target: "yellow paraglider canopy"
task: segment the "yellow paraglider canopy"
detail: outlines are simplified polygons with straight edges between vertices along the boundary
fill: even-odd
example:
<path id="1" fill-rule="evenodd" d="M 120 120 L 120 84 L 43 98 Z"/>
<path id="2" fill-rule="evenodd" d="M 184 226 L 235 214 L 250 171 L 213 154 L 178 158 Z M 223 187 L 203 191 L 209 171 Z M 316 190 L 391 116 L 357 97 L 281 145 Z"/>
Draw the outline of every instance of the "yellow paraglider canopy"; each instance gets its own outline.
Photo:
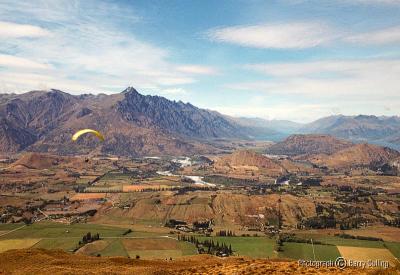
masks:
<path id="1" fill-rule="evenodd" d="M 87 133 L 91 133 L 95 135 L 102 141 L 104 141 L 104 136 L 102 134 L 95 130 L 89 129 L 83 129 L 78 131 L 72 136 L 72 140 L 75 141 L 82 135 Z"/>

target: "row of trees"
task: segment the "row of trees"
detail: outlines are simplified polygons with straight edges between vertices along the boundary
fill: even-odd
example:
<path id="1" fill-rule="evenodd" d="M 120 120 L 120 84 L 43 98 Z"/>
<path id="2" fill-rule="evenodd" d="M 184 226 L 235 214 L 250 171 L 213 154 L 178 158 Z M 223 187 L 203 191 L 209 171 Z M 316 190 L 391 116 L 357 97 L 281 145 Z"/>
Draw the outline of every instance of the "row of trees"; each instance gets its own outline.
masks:
<path id="1" fill-rule="evenodd" d="M 361 228 L 359 227 L 366 223 L 365 219 L 359 218 L 354 218 L 345 220 L 341 220 L 340 222 L 335 219 L 333 215 L 328 215 L 330 216 L 316 216 L 308 218 L 301 222 L 297 225 L 297 228 L 301 229 L 302 228 L 325 229 L 326 228 L 337 228 L 337 224 L 338 225 L 340 230 L 347 230 Z"/>
<path id="2" fill-rule="evenodd" d="M 179 235 L 178 236 L 178 240 L 180 241 L 184 241 L 192 243 L 196 246 L 197 249 L 200 254 L 208 254 L 220 256 L 229 256 L 233 254 L 233 250 L 230 244 L 229 245 L 229 246 L 224 243 L 214 242 L 214 240 L 212 239 L 208 239 L 201 241 L 197 238 L 193 236 Z"/>
<path id="3" fill-rule="evenodd" d="M 232 237 L 236 236 L 235 232 L 228 230 L 221 230 L 218 232 L 216 232 L 216 236 L 217 236 L 226 237 L 224 236 Z"/>
<path id="4" fill-rule="evenodd" d="M 348 234 L 342 233 L 340 234 L 335 234 L 335 236 L 346 239 L 356 239 L 360 240 L 377 241 L 382 241 L 383 243 L 383 239 L 381 238 L 366 236 L 356 236 Z"/>

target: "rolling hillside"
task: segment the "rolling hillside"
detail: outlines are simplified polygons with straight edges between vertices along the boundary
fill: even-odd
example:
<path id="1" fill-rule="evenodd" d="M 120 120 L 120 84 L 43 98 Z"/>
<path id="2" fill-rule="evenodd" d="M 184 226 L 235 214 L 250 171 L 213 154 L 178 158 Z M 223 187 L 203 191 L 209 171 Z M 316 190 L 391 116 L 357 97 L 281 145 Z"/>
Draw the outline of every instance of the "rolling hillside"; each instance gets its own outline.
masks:
<path id="1" fill-rule="evenodd" d="M 400 153 L 399 152 L 389 148 L 368 144 L 357 144 L 334 153 L 330 155 L 321 154 L 310 157 L 309 160 L 315 164 L 327 166 L 333 168 L 340 168 L 358 166 L 368 166 L 372 164 L 377 165 L 382 165 L 386 163 L 389 163 L 399 157 L 400 157 Z"/>
<path id="2" fill-rule="evenodd" d="M 283 141 L 275 144 L 271 146 L 267 149 L 267 153 L 271 154 L 280 155 L 284 155 L 295 156 L 309 154 L 331 154 L 345 148 L 349 148 L 352 144 L 351 142 L 333 137 L 328 135 L 323 135 L 313 134 L 311 135 L 292 135 Z"/>
<path id="3" fill-rule="evenodd" d="M 328 134 L 337 137 L 351 140 L 355 142 L 366 142 L 391 147 L 395 149 L 400 149 L 400 117 L 396 116 L 387 117 L 387 116 L 360 115 L 356 116 L 350 116 L 339 115 L 335 116 L 332 116 L 319 119 L 311 123 L 305 125 L 298 131 L 305 133 Z"/>

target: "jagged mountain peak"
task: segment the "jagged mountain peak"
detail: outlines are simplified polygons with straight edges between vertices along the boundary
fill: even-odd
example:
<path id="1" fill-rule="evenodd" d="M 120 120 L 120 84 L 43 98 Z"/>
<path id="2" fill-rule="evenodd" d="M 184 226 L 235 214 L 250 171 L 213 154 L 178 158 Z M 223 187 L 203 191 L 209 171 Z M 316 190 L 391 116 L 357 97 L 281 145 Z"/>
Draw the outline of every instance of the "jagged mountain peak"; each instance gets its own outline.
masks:
<path id="1" fill-rule="evenodd" d="M 131 93 L 139 94 L 139 92 L 133 87 L 130 86 L 128 87 L 121 92 L 122 94 L 126 94 Z"/>

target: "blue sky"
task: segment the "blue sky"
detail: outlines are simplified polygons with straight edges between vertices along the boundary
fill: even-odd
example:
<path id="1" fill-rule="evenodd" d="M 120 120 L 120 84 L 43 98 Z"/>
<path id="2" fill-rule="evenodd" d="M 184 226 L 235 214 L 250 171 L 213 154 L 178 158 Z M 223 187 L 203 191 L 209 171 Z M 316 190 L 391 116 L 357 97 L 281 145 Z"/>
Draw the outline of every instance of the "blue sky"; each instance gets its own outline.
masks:
<path id="1" fill-rule="evenodd" d="M 234 116 L 260 117 L 270 119 L 288 119 L 300 122 L 307 122 L 324 116 L 342 113 L 348 115 L 364 114 L 387 115 L 399 115 L 400 105 L 400 0 L 275 0 L 199 1 L 56 1 L 0 1 L 0 93 L 23 92 L 31 90 L 57 88 L 74 94 L 85 93 L 117 93 L 129 86 L 137 88 L 141 93 L 162 95 L 170 99 L 179 100 Z"/>

